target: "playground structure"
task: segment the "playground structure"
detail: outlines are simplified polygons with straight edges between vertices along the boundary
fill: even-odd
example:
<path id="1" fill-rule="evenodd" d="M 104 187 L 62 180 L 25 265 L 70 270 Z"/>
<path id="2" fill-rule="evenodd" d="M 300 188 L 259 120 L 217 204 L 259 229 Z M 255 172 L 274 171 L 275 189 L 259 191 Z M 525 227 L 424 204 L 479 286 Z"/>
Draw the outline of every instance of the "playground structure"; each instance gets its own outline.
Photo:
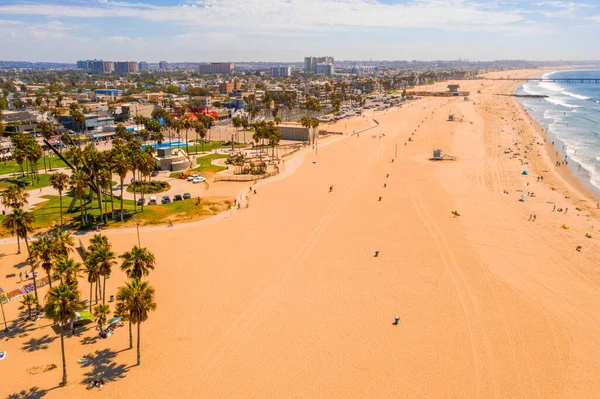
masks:
<path id="1" fill-rule="evenodd" d="M 443 150 L 439 149 L 434 149 L 433 152 L 433 157 L 428 160 L 435 161 L 452 160 L 452 161 L 456 160 L 456 157 L 449 154 L 444 153 Z"/>

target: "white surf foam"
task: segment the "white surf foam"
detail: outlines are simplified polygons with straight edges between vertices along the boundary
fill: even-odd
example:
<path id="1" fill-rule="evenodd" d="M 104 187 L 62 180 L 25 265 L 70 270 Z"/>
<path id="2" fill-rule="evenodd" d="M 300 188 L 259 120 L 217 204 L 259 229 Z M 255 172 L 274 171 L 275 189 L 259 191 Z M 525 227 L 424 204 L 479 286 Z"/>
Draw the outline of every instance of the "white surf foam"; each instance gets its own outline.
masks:
<path id="1" fill-rule="evenodd" d="M 552 104 L 559 105 L 570 108 L 578 108 L 581 106 L 570 104 L 566 102 L 562 99 L 557 97 L 548 97 L 544 99 Z"/>
<path id="2" fill-rule="evenodd" d="M 562 94 L 575 98 L 582 100 L 587 100 L 591 98 L 585 96 L 573 93 L 567 91 L 563 91 Z"/>
<path id="3" fill-rule="evenodd" d="M 539 86 L 542 88 L 547 90 L 560 92 L 564 90 L 559 84 L 552 82 L 539 82 Z"/>

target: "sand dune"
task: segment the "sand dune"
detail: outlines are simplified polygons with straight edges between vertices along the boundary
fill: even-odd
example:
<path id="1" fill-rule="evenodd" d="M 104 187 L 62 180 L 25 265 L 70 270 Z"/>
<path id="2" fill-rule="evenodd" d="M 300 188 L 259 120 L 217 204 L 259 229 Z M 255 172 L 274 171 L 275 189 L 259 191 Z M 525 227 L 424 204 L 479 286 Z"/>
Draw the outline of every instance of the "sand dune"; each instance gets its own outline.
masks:
<path id="1" fill-rule="evenodd" d="M 127 350 L 127 330 L 121 330 L 108 339 L 82 345 L 92 332 L 66 339 L 70 386 L 52 389 L 60 380 L 60 369 L 33 375 L 27 368 L 60 362 L 60 342 L 44 321 L 0 343 L 0 350 L 9 350 L 9 357 L 0 363 L 0 372 L 6 376 L 0 388 L 1 396 L 35 388 L 51 397 L 77 397 L 84 394 L 82 382 L 91 375 L 103 374 L 111 380 L 98 395 L 111 397 L 304 398 L 445 398 L 587 398 L 597 396 L 600 377 L 598 243 L 596 201 L 567 175 L 557 173 L 543 145 L 532 144 L 525 165 L 502 151 L 518 140 L 528 143 L 533 135 L 542 143 L 544 138 L 512 99 L 493 95 L 511 90 L 511 82 L 463 82 L 477 104 L 462 99 L 424 98 L 401 108 L 374 115 L 380 125 L 357 136 L 347 135 L 321 140 L 317 154 L 310 147 L 286 163 L 289 170 L 283 177 L 259 184 L 248 208 L 221 218 L 174 228 L 141 229 L 141 242 L 156 254 L 159 266 L 148 278 L 156 288 L 158 308 L 142 326 L 142 366 L 135 367 L 135 352 Z M 126 251 L 137 241 L 134 230 L 106 232 L 118 252 Z M 15 244 L 0 246 L 2 275 L 11 273 L 24 256 L 14 255 Z M 372 125 L 368 118 L 341 122 L 338 129 L 353 132 Z M 457 161 L 429 162 L 434 147 L 456 156 Z M 103 360 L 82 368 L 76 360 L 97 350 Z M 125 278 L 117 271 L 106 284 L 112 294 Z M 47 348 L 30 350 L 26 343 L 47 336 Z M 9 321 L 17 317 L 16 303 L 5 305 Z M 553 204 L 569 208 L 568 214 L 552 212 Z M 462 122 L 447 122 L 449 112 L 462 117 Z M 535 191 L 535 196 L 519 202 L 520 194 Z M 533 75 L 537 71 L 521 71 L 520 75 Z M 392 325 L 395 316 L 401 317 L 398 326 Z M 544 183 L 536 181 L 544 169 Z M 82 279 L 84 298 L 88 286 Z M 520 175 L 525 166 L 530 175 Z M 536 213 L 535 223 L 527 218 Z"/>

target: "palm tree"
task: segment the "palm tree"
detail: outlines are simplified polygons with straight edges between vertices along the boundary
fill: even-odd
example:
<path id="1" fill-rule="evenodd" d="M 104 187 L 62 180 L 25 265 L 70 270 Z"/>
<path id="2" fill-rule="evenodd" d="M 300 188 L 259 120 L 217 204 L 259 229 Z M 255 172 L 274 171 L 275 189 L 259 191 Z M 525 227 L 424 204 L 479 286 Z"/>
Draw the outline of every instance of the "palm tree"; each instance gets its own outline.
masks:
<path id="1" fill-rule="evenodd" d="M 119 175 L 120 181 L 120 188 L 121 192 L 120 199 L 120 203 L 121 221 L 123 221 L 124 217 L 123 192 L 124 188 L 123 186 L 125 177 L 130 169 L 130 162 L 127 156 L 122 152 L 120 152 L 114 155 L 113 162 L 113 167 L 115 172 Z"/>
<path id="2" fill-rule="evenodd" d="M 53 262 L 57 257 L 58 250 L 55 238 L 50 235 L 43 235 L 31 244 L 31 254 L 30 258 L 31 262 L 42 268 L 46 271 L 49 280 L 50 290 L 52 287 L 52 281 L 50 273 L 51 273 Z"/>
<path id="3" fill-rule="evenodd" d="M 20 302 L 22 306 L 21 305 L 21 309 L 26 307 L 28 311 L 28 319 L 32 319 L 32 306 L 37 306 L 38 302 L 35 296 L 31 294 L 26 294 L 22 299 Z"/>
<path id="4" fill-rule="evenodd" d="M 129 279 L 135 278 L 139 279 L 149 274 L 150 270 L 154 270 L 156 263 L 154 255 L 147 249 L 143 247 L 134 246 L 130 251 L 123 254 L 123 262 L 121 266 L 121 270 L 125 271 Z"/>
<path id="5" fill-rule="evenodd" d="M 85 270 L 84 270 L 87 275 L 87 280 L 90 284 L 89 310 L 91 314 L 92 311 L 92 301 L 93 283 L 97 283 L 99 276 L 97 264 L 95 258 L 91 257 L 92 256 L 87 256 L 84 261 Z M 96 304 L 97 302 L 97 289 L 96 291 Z"/>
<path id="6" fill-rule="evenodd" d="M 94 253 L 93 257 L 95 257 L 97 261 L 98 274 L 103 277 L 103 297 L 102 295 L 103 304 L 105 304 L 106 294 L 106 279 L 110 276 L 113 266 L 116 265 L 116 257 L 114 253 L 107 247 L 103 247 L 97 249 Z"/>
<path id="7" fill-rule="evenodd" d="M 204 154 L 204 139 L 206 136 L 206 130 L 205 126 L 201 123 L 197 121 L 194 125 L 194 129 L 197 135 L 197 138 L 199 135 L 201 139 L 202 151 Z M 197 152 L 197 144 L 196 146 L 196 154 Z"/>
<path id="8" fill-rule="evenodd" d="M 75 310 L 80 309 L 79 298 L 79 293 L 75 287 L 61 283 L 58 287 L 52 288 L 48 293 L 46 297 L 46 302 L 44 309 L 46 317 L 52 319 L 54 323 L 58 324 L 60 329 L 61 347 L 63 368 L 62 385 L 66 385 L 68 381 L 67 377 L 66 362 L 64 346 L 64 326 L 76 319 Z"/>
<path id="9" fill-rule="evenodd" d="M 129 316 L 129 304 L 131 295 L 131 291 L 126 289 L 126 287 L 120 287 L 117 293 L 117 300 L 114 315 L 117 317 L 121 317 L 122 321 L 128 321 L 129 327 L 129 349 L 133 349 L 132 326 L 131 318 Z"/>
<path id="10" fill-rule="evenodd" d="M 83 199 L 86 194 L 86 190 L 88 186 L 89 176 L 82 171 L 76 170 L 71 176 L 70 181 L 70 185 L 74 195 L 79 198 L 81 217 L 81 224 L 83 227 L 86 223 L 85 212 L 85 208 Z"/>
<path id="11" fill-rule="evenodd" d="M 11 185 L 4 191 L 0 195 L 0 201 L 5 207 L 9 207 L 13 209 L 20 209 L 24 207 L 28 202 L 29 193 L 22 188 L 15 185 Z"/>
<path id="12" fill-rule="evenodd" d="M 107 317 L 110 313 L 110 309 L 109 305 L 101 304 L 99 305 L 98 305 L 94 308 L 94 312 L 95 320 L 98 325 L 100 331 L 102 332 L 103 328 L 103 326 L 106 322 Z"/>
<path id="13" fill-rule="evenodd" d="M 61 285 L 64 284 L 77 288 L 77 279 L 79 275 L 81 268 L 81 263 L 76 262 L 72 259 L 65 257 L 58 261 L 55 266 L 55 270 L 59 276 L 61 281 Z"/>
<path id="14" fill-rule="evenodd" d="M 69 179 L 68 175 L 67 174 L 60 172 L 50 175 L 50 186 L 59 192 L 60 209 L 60 213 L 61 227 L 64 227 L 63 218 L 63 208 L 62 204 L 63 194 L 64 190 L 68 187 Z"/>
<path id="15" fill-rule="evenodd" d="M 75 245 L 74 239 L 71 234 L 67 231 L 57 229 L 53 232 L 53 236 L 56 242 L 57 248 L 57 254 L 62 257 L 66 257 L 72 252 Z"/>
<path id="16" fill-rule="evenodd" d="M 155 310 L 157 306 L 154 300 L 155 289 L 147 282 L 135 278 L 126 284 L 126 286 L 119 289 L 119 294 L 123 293 L 124 298 L 125 297 L 129 299 L 125 303 L 127 304 L 129 316 L 132 323 L 137 325 L 137 364 L 141 364 L 140 347 L 140 331 L 141 323 L 147 320 L 149 312 Z"/>

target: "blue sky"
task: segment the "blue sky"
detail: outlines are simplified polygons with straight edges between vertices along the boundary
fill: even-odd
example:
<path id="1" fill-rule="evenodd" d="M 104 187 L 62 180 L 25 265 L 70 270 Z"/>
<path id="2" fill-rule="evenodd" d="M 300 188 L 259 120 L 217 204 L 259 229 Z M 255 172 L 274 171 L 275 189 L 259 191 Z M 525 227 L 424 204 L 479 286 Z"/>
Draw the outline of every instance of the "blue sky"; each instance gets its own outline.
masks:
<path id="1" fill-rule="evenodd" d="M 333 55 L 337 59 L 372 60 L 427 60 L 468 58 L 474 60 L 513 59 L 577 60 L 586 59 L 600 59 L 600 0 L 575 1 L 455 0 L 118 0 L 0 0 L 0 60 L 55 61 L 71 62 L 79 59 L 100 58 L 107 60 L 188 61 L 300 61 L 307 55 Z"/>

